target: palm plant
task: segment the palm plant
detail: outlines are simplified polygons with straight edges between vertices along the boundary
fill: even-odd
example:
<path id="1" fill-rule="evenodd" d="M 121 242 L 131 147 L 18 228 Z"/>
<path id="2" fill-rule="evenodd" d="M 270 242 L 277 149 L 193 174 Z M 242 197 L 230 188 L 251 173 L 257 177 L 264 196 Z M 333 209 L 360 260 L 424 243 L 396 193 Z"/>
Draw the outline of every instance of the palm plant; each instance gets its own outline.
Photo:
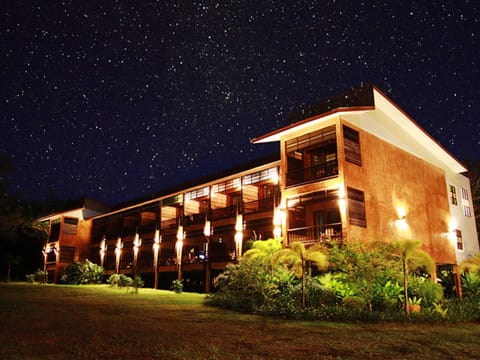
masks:
<path id="1" fill-rule="evenodd" d="M 420 241 L 410 240 L 400 240 L 395 243 L 395 255 L 399 257 L 402 261 L 403 277 L 404 303 L 404 307 L 406 315 L 410 315 L 410 311 L 408 301 L 408 274 L 412 271 L 423 268 L 426 272 L 430 274 L 433 272 L 435 264 L 434 261 L 428 253 L 420 249 L 421 243 Z"/>
<path id="2" fill-rule="evenodd" d="M 286 248 L 276 251 L 272 258 L 272 266 L 278 264 L 282 263 L 290 267 L 294 272 L 297 277 L 301 279 L 302 308 L 305 308 L 306 297 L 305 294 L 305 283 L 307 268 L 310 263 L 315 265 L 321 269 L 326 269 L 328 266 L 328 258 L 324 251 L 323 247 L 317 246 L 313 246 L 307 249 L 303 243 L 299 242 L 292 243 L 290 248 Z"/>

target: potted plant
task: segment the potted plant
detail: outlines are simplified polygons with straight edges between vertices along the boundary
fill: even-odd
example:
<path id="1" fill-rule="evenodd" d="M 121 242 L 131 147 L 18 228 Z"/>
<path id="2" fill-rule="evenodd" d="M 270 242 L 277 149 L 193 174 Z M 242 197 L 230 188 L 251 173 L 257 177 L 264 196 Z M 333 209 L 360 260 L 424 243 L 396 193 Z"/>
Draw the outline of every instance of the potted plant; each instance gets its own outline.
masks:
<path id="1" fill-rule="evenodd" d="M 408 300 L 409 313 L 419 313 L 421 309 L 421 305 L 422 298 L 417 298 L 415 295 L 413 298 L 409 297 Z"/>

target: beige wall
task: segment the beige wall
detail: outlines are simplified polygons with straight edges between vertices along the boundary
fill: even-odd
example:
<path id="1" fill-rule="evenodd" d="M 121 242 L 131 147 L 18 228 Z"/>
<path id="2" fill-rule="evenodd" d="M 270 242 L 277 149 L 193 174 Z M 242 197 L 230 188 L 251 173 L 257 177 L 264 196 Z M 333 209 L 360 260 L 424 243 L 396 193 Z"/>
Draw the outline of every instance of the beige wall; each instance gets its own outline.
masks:
<path id="1" fill-rule="evenodd" d="M 437 263 L 455 263 L 455 248 L 447 236 L 449 211 L 448 200 L 445 184 L 445 175 L 442 169 L 436 167 L 394 146 L 381 140 L 370 134 L 360 130 L 360 141 L 362 160 L 362 167 L 343 161 L 344 157 L 340 157 L 345 181 L 345 188 L 349 186 L 364 191 L 366 204 L 367 228 L 347 225 L 347 241 L 358 240 L 380 240 L 391 241 L 395 239 L 403 238 L 419 240 L 423 242 L 423 248 L 431 254 Z M 404 210 L 406 226 L 399 221 L 400 209 Z M 339 146 L 343 147 L 341 137 L 339 135 Z"/>

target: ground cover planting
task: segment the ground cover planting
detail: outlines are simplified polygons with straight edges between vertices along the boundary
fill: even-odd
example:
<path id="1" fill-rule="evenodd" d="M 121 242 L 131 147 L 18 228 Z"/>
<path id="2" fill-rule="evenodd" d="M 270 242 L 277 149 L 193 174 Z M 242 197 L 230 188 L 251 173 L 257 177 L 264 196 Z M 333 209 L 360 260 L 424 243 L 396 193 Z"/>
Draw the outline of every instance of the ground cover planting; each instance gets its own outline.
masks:
<path id="1" fill-rule="evenodd" d="M 2 327 L 0 334 L 0 358 L 5 359 L 261 359 L 269 358 L 280 359 L 409 359 L 428 358 L 471 359 L 480 358 L 480 322 L 404 323 L 388 322 L 354 323 L 316 321 L 296 321 L 236 313 L 204 304 L 205 295 L 193 293 L 140 289 L 138 294 L 105 285 L 47 285 L 15 283 L 0 285 L 0 316 Z"/>

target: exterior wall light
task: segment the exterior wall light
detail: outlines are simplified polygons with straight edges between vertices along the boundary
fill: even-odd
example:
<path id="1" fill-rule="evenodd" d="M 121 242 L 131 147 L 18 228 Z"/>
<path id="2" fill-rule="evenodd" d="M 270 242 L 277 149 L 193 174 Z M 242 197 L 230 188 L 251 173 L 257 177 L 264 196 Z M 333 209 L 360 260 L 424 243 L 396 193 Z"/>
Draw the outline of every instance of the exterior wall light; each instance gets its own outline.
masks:
<path id="1" fill-rule="evenodd" d="M 243 230 L 243 217 L 241 213 L 239 213 L 236 218 L 235 231 L 234 242 L 235 240 L 235 250 L 236 260 L 240 260 L 242 255 Z"/>
<path id="2" fill-rule="evenodd" d="M 123 245 L 121 238 L 119 237 L 117 240 L 115 251 L 116 259 L 116 273 L 119 274 L 120 265 L 120 261 Z"/>
<path id="3" fill-rule="evenodd" d="M 160 251 L 161 243 L 161 239 L 160 230 L 156 228 L 154 239 L 153 249 L 154 255 L 154 260 L 153 264 L 154 270 L 154 289 L 158 289 L 158 256 Z"/>
<path id="4" fill-rule="evenodd" d="M 139 236 L 138 232 L 137 232 L 134 239 L 133 244 L 134 257 L 133 261 L 134 273 L 134 279 L 136 278 L 137 274 L 137 270 L 138 254 L 141 247 L 142 241 Z"/>
<path id="5" fill-rule="evenodd" d="M 100 266 L 103 267 L 104 265 L 104 261 L 107 249 L 106 238 L 104 235 L 100 244 L 100 251 L 99 249 L 100 257 Z"/>
<path id="6" fill-rule="evenodd" d="M 185 237 L 184 231 L 183 229 L 183 225 L 179 225 L 177 232 L 177 241 L 175 246 L 176 250 L 176 262 L 178 274 L 178 280 L 181 281 L 182 279 L 182 257 L 183 241 Z"/>

